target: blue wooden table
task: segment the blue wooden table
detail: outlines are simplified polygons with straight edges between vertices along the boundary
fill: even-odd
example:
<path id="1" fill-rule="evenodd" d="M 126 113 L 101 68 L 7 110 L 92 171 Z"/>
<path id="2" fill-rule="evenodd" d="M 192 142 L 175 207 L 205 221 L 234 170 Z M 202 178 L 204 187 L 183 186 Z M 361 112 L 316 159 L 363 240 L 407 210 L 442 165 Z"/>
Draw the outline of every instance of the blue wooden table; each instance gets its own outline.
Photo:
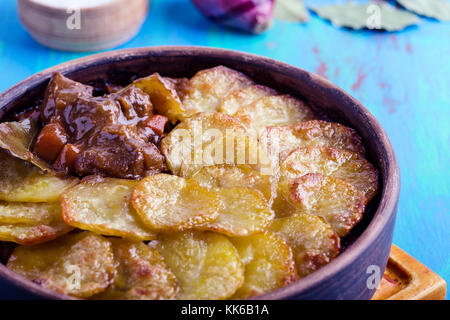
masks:
<path id="1" fill-rule="evenodd" d="M 385 128 L 396 150 L 401 171 L 402 185 L 394 243 L 432 269 L 450 283 L 450 209 L 450 191 L 449 156 L 450 134 L 450 24 L 425 19 L 420 27 L 411 27 L 402 32 L 390 33 L 364 31 L 358 32 L 337 28 L 313 15 L 308 24 L 285 23 L 276 21 L 272 29 L 262 35 L 255 36 L 236 33 L 214 25 L 203 17 L 188 0 L 154 0 L 151 6 L 150 13 L 141 31 L 136 38 L 121 47 L 127 48 L 162 45 L 196 45 L 218 47 L 246 51 L 280 60 L 324 76 L 357 98 L 372 112 Z M 15 1 L 6 0 L 0 6 L 0 92 L 38 71 L 88 54 L 62 52 L 45 48 L 34 41 L 22 27 L 17 17 Z M 305 2 L 315 4 L 335 2 L 331 0 L 312 0 Z"/>

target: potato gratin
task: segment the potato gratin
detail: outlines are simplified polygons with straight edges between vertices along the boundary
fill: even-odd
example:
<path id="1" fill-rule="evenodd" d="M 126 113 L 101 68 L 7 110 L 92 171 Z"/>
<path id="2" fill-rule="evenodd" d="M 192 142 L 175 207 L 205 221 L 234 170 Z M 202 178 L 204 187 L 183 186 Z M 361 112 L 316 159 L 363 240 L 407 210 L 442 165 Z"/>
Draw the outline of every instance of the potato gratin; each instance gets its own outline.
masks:
<path id="1" fill-rule="evenodd" d="M 340 240 L 362 219 L 367 204 L 378 191 L 378 172 L 365 158 L 365 150 L 357 131 L 340 124 L 321 120 L 305 102 L 256 83 L 244 74 L 221 66 L 199 72 L 191 78 L 167 78 L 156 73 L 136 80 L 126 87 L 106 83 L 101 89 L 73 81 L 58 73 L 51 79 L 41 104 L 11 117 L 11 121 L 0 123 L 0 243 L 1 257 L 11 270 L 40 285 L 73 297 L 96 299 L 243 299 L 263 294 L 290 284 L 322 267 L 338 256 L 341 248 Z"/>

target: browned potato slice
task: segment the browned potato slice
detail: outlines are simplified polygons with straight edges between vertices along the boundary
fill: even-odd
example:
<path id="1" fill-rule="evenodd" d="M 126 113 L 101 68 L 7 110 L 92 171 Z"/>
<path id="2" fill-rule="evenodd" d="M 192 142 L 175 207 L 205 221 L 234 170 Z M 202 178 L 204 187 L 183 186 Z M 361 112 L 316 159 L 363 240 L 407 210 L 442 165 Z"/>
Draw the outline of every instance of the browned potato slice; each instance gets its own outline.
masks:
<path id="1" fill-rule="evenodd" d="M 35 225 L 29 224 L 0 224 L 0 241 L 5 241 L 17 243 L 23 245 L 34 245 L 47 242 L 57 238 L 71 231 L 73 228 L 64 223 L 62 219 L 59 221 L 53 221 L 47 224 L 39 224 Z"/>
<path id="2" fill-rule="evenodd" d="M 38 209 L 37 204 L 23 204 L 35 210 L 22 213 L 20 217 L 16 219 L 16 222 L 2 222 L 0 218 L 0 241 L 6 241 L 13 242 L 24 245 L 32 245 L 46 242 L 54 239 L 71 231 L 73 228 L 65 223 L 62 219 L 61 214 L 61 209 L 59 203 L 52 205 L 48 205 L 48 211 L 44 212 L 43 208 L 45 208 L 46 204 L 42 204 L 42 207 Z M 10 204 L 17 208 L 23 203 L 19 203 L 17 204 Z M 29 220 L 29 222 L 19 222 L 19 220 Z M 36 221 L 31 221 L 33 215 Z M 9 220 L 11 221 L 15 219 L 10 217 Z"/>
<path id="3" fill-rule="evenodd" d="M 341 179 L 353 185 L 364 194 L 369 201 L 374 197 L 378 189 L 378 171 L 368 161 L 358 154 L 348 151 L 325 147 L 306 147 L 297 149 L 291 153 L 281 165 L 281 174 L 286 177 L 293 178 L 309 173 L 317 173 Z"/>
<path id="4" fill-rule="evenodd" d="M 177 93 L 179 98 L 182 99 L 183 99 L 186 94 L 188 86 L 189 86 L 189 79 L 187 78 L 174 78 L 164 77 L 163 79 L 171 83 L 173 87 Z"/>
<path id="5" fill-rule="evenodd" d="M 233 116 L 237 118 L 248 128 L 259 134 L 268 126 L 277 126 L 290 125 L 302 121 L 311 120 L 316 118 L 310 107 L 302 101 L 294 98 L 288 95 L 279 95 L 261 98 L 248 105 L 241 107 Z"/>
<path id="6" fill-rule="evenodd" d="M 232 92 L 226 96 L 221 105 L 218 111 L 224 113 L 231 115 L 235 113 L 242 107 L 249 104 L 258 99 L 269 96 L 274 96 L 278 94 L 276 90 L 260 85 L 255 84 L 241 90 L 237 90 Z"/>
<path id="7" fill-rule="evenodd" d="M 20 246 L 15 248 L 7 264 L 8 268 L 28 279 L 43 286 L 54 290 L 64 294 L 82 298 L 86 298 L 105 290 L 113 280 L 114 274 L 114 265 L 113 254 L 110 242 L 104 238 L 93 233 L 83 232 L 84 233 L 69 234 L 54 241 L 44 244 L 28 247 Z"/>
<path id="8" fill-rule="evenodd" d="M 242 284 L 244 280 L 244 267 L 239 257 L 237 250 L 225 236 L 210 232 L 187 232 L 181 233 L 167 234 L 161 237 L 161 241 L 158 245 L 158 248 L 164 257 L 167 264 L 176 276 L 179 282 L 181 290 L 180 298 L 184 300 L 196 299 L 208 299 L 212 300 L 230 298 Z"/>
<path id="9" fill-rule="evenodd" d="M 331 226 L 336 233 L 341 237 L 347 234 L 361 219 L 364 213 L 366 200 L 363 194 L 352 185 L 340 179 L 330 177 L 315 173 L 310 173 L 296 179 L 290 184 L 288 200 L 292 206 L 290 214 L 304 213 L 323 217 Z"/>
<path id="10" fill-rule="evenodd" d="M 94 297 L 95 299 L 118 300 L 163 300 L 176 298 L 179 292 L 177 280 L 174 274 L 170 271 L 165 263 L 163 258 L 159 251 L 141 242 L 133 242 L 121 239 L 111 238 L 110 240 L 112 244 L 116 269 L 116 273 L 112 285 L 105 291 Z"/>
<path id="11" fill-rule="evenodd" d="M 153 105 L 157 112 L 167 117 L 172 124 L 176 123 L 177 121 L 182 120 L 186 113 L 184 108 L 177 93 L 175 83 L 170 81 L 165 78 L 161 77 L 157 72 L 147 77 L 139 79 L 133 82 L 133 85 L 139 88 L 145 92 L 150 96 Z"/>
<path id="12" fill-rule="evenodd" d="M 54 217 L 61 214 L 61 207 L 58 202 L 54 203 L 32 203 L 10 202 L 0 201 L 0 224 L 46 224 L 51 223 Z"/>
<path id="13" fill-rule="evenodd" d="M 165 232 L 170 231 L 180 231 L 190 229 L 197 225 L 214 221 L 219 216 L 218 212 L 222 206 L 219 196 L 213 192 L 202 186 L 196 181 L 192 179 L 186 179 L 171 175 L 165 174 L 158 174 L 148 177 L 139 182 L 134 189 L 132 199 L 132 204 L 145 224 L 152 230 Z"/>
<path id="14" fill-rule="evenodd" d="M 264 195 L 270 206 L 276 194 L 276 179 L 274 176 L 261 174 L 260 172 L 247 165 L 216 165 L 214 166 L 208 166 L 203 168 L 194 174 L 192 178 L 199 182 L 203 186 L 209 188 L 223 188 L 246 187 L 258 190 Z"/>
<path id="15" fill-rule="evenodd" d="M 62 195 L 61 200 L 64 221 L 70 225 L 84 230 L 88 230 L 99 234 L 122 237 L 133 240 L 150 240 L 155 239 L 156 235 L 144 225 L 139 216 L 131 205 L 130 201 L 133 189 L 137 185 L 137 181 L 132 180 L 109 178 L 105 178 L 98 176 L 91 176 L 86 178 L 78 185 L 70 189 Z"/>
<path id="16" fill-rule="evenodd" d="M 32 165 L 20 159 L 12 157 L 3 151 L 0 151 L 0 168 L 8 168 L 0 171 L 0 200 L 19 202 L 57 202 L 60 194 L 78 182 L 78 178 L 69 178 L 65 179 L 45 174 Z"/>
<path id="17" fill-rule="evenodd" d="M 266 293 L 285 286 L 296 281 L 298 277 L 296 270 L 292 251 L 289 245 L 280 237 L 270 232 L 257 234 L 246 237 L 238 237 L 230 239 L 233 244 L 237 249 L 240 257 L 245 266 L 245 278 L 244 283 L 235 293 L 231 299 L 245 299 Z"/>
<path id="18" fill-rule="evenodd" d="M 262 193 L 256 190 L 248 188 L 220 188 L 215 190 L 222 200 L 223 208 L 219 209 L 219 213 L 218 217 L 215 221 L 207 223 L 197 227 L 196 229 L 213 231 L 225 234 L 229 236 L 245 236 L 260 232 L 267 230 L 274 218 L 274 214 L 266 202 Z"/>
<path id="19" fill-rule="evenodd" d="M 293 251 L 297 269 L 299 276 L 303 277 L 313 272 L 329 262 L 339 254 L 340 250 L 340 239 L 336 233 L 332 229 L 321 217 L 305 214 L 296 214 L 289 217 L 275 219 L 269 231 L 277 234 L 287 241 Z"/>
<path id="20" fill-rule="evenodd" d="M 197 112 L 213 112 L 218 111 L 223 100 L 230 92 L 248 87 L 254 83 L 247 76 L 241 73 L 223 66 L 216 67 L 199 71 L 194 77 L 190 79 L 189 83 L 186 90 L 186 94 L 183 99 L 183 104 L 187 110 L 191 110 Z"/>
<path id="21" fill-rule="evenodd" d="M 288 126 L 275 126 L 267 127 L 262 134 L 261 141 L 267 150 L 269 155 L 278 157 L 280 164 L 294 150 L 301 147 L 313 146 L 320 147 L 331 147 L 344 150 L 352 151 L 364 156 L 365 150 L 361 138 L 354 129 L 345 126 L 337 123 L 318 120 L 312 120 L 310 121 L 301 122 Z"/>
<path id="22" fill-rule="evenodd" d="M 294 212 L 296 208 L 295 204 L 289 201 L 290 195 L 290 186 L 292 183 L 293 179 L 289 179 L 285 177 L 281 176 L 278 181 L 277 187 L 277 191 L 276 196 L 272 204 L 272 209 L 275 213 L 277 217 L 285 217 L 290 215 Z"/>
<path id="23" fill-rule="evenodd" d="M 260 147 L 256 137 L 248 134 L 244 126 L 235 118 L 231 116 L 215 112 L 213 113 L 199 113 L 185 120 L 175 127 L 162 141 L 162 151 L 166 158 L 169 167 L 173 174 L 185 177 L 190 177 L 203 167 L 219 164 L 246 164 L 260 170 L 265 174 L 271 172 L 271 164 L 264 150 Z"/>

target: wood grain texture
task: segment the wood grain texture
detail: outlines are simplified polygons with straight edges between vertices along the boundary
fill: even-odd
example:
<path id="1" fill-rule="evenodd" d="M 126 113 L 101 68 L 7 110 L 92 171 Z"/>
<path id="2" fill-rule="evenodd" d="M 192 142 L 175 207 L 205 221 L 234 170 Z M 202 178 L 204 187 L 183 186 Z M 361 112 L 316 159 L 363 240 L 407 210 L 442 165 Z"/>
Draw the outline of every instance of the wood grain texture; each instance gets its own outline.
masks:
<path id="1" fill-rule="evenodd" d="M 392 246 L 387 266 L 379 287 L 372 298 L 372 300 L 444 300 L 446 293 L 446 284 L 445 280 L 421 263 L 395 245 Z"/>
<path id="2" fill-rule="evenodd" d="M 446 281 L 450 282 L 450 216 L 448 206 L 450 202 L 450 172 L 449 168 L 450 120 L 450 66 L 448 59 L 450 44 L 446 39 L 450 33 L 450 23 L 440 23 L 426 19 L 420 27 L 412 27 L 402 32 L 388 33 L 365 31 L 357 32 L 335 28 L 313 14 L 307 24 L 286 23 L 275 21 L 273 28 L 266 33 L 258 36 L 250 36 L 223 29 L 204 18 L 188 0 L 153 0 L 149 15 L 137 37 L 120 48 L 127 48 L 160 45 L 204 45 L 246 51 L 280 60 L 324 76 L 354 96 L 370 110 L 385 128 L 397 153 L 402 177 L 402 188 L 393 242 L 443 277 Z M 2 6 L 2 24 L 0 34 L 0 92 L 33 74 L 60 63 L 80 57 L 84 54 L 57 51 L 46 48 L 35 42 L 22 27 L 16 14 L 16 1 L 3 1 Z M 335 0 L 304 0 L 308 5 L 319 5 L 335 2 Z M 12 293 L 0 286 L 0 297 Z M 182 12 L 177 19 L 173 19 L 173 12 Z"/>

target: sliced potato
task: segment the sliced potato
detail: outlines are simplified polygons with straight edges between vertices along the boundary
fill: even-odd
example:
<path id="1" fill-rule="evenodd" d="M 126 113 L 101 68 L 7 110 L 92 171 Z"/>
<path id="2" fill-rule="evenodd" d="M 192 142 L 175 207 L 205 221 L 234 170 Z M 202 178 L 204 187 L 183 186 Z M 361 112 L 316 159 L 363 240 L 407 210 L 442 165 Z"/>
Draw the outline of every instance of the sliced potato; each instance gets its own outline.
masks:
<path id="1" fill-rule="evenodd" d="M 286 217 L 292 215 L 296 210 L 297 204 L 290 201 L 291 185 L 294 179 L 281 176 L 278 181 L 277 188 L 276 196 L 272 204 L 272 208 L 277 218 L 282 217 Z"/>
<path id="2" fill-rule="evenodd" d="M 12 157 L 4 151 L 0 151 L 0 168 L 8 168 L 0 171 L 0 200 L 19 202 L 57 202 L 60 194 L 72 186 L 78 183 L 78 179 L 73 177 L 65 179 L 45 174 L 35 167 L 28 163 L 20 159 Z"/>
<path id="3" fill-rule="evenodd" d="M 302 213 L 319 216 L 323 217 L 331 226 L 336 233 L 341 237 L 347 234 L 361 219 L 364 213 L 366 200 L 363 194 L 352 185 L 342 180 L 315 173 L 310 173 L 296 179 L 290 184 L 288 201 L 293 205 L 291 214 Z"/>
<path id="4" fill-rule="evenodd" d="M 248 165 L 216 165 L 214 166 L 208 166 L 203 168 L 194 174 L 192 178 L 199 182 L 203 186 L 209 188 L 224 188 L 245 187 L 259 190 L 265 197 L 270 206 L 276 194 L 276 176 L 262 174 Z"/>
<path id="5" fill-rule="evenodd" d="M 378 189 L 378 172 L 368 161 L 358 154 L 353 152 L 325 147 L 307 147 L 294 150 L 286 159 L 282 164 L 280 170 L 282 175 L 286 177 L 293 178 L 309 173 L 317 173 L 341 179 L 353 185 L 364 194 L 369 201 L 374 197 Z"/>
<path id="6" fill-rule="evenodd" d="M 218 111 L 224 113 L 231 115 L 235 113 L 242 107 L 249 104 L 258 99 L 269 96 L 274 96 L 278 94 L 276 90 L 260 85 L 255 84 L 248 87 L 240 90 L 236 90 L 227 95 L 223 101 Z"/>
<path id="7" fill-rule="evenodd" d="M 167 174 L 158 174 L 148 177 L 139 182 L 134 189 L 132 199 L 132 204 L 138 213 L 142 220 L 151 230 L 163 232 L 188 230 L 198 225 L 214 221 L 219 215 L 218 211 L 222 206 L 219 196 L 213 192 L 202 186 L 196 181 L 192 179 L 186 179 Z"/>
<path id="8" fill-rule="evenodd" d="M 303 277 L 313 272 L 323 266 L 327 264 L 339 254 L 340 250 L 340 239 L 336 233 L 332 229 L 321 217 L 305 214 L 296 214 L 289 217 L 275 219 L 269 231 L 277 234 L 287 241 L 293 250 L 297 269 L 299 276 Z"/>
<path id="9" fill-rule="evenodd" d="M 16 223 L 12 224 L 8 223 L 0 223 L 0 241 L 4 241 L 13 242 L 24 245 L 34 245 L 50 241 L 59 237 L 73 230 L 73 228 L 64 222 L 61 217 L 61 210 L 51 212 L 52 216 L 51 222 L 43 223 L 36 223 L 32 224 L 26 223 Z"/>
<path id="10" fill-rule="evenodd" d="M 158 248 L 164 257 L 167 264 L 176 276 L 179 282 L 181 290 L 180 298 L 184 300 L 196 299 L 208 299 L 212 300 L 230 298 L 242 284 L 244 280 L 244 267 L 236 249 L 228 239 L 222 235 L 210 232 L 194 232 L 189 232 L 162 235 Z"/>
<path id="11" fill-rule="evenodd" d="M 136 212 L 130 203 L 133 189 L 139 182 L 132 180 L 109 178 L 105 178 L 98 176 L 91 176 L 86 178 L 78 185 L 70 189 L 62 195 L 61 200 L 64 221 L 68 224 L 81 229 L 86 230 L 105 235 L 122 237 L 133 240 L 151 240 L 156 238 L 155 233 L 145 226 Z"/>
<path id="12" fill-rule="evenodd" d="M 220 197 L 224 206 L 219 211 L 218 217 L 215 221 L 206 223 L 196 227 L 196 229 L 213 231 L 225 234 L 229 236 L 245 236 L 261 232 L 267 230 L 274 218 L 274 214 L 266 202 L 262 193 L 256 190 L 248 188 L 219 188 L 214 190 Z"/>
<path id="13" fill-rule="evenodd" d="M 183 119 L 186 114 L 186 112 L 177 93 L 175 83 L 170 81 L 165 78 L 161 77 L 157 72 L 147 77 L 139 79 L 133 82 L 133 85 L 139 88 L 145 92 L 150 96 L 153 105 L 157 112 L 167 117 L 172 124 L 174 124 L 178 121 Z"/>
<path id="14" fill-rule="evenodd" d="M 276 156 L 281 164 L 292 151 L 298 148 L 310 146 L 321 147 L 331 147 L 344 150 L 352 151 L 364 156 L 365 150 L 361 138 L 354 129 L 345 126 L 338 123 L 322 121 L 323 120 L 313 120 L 309 121 L 301 122 L 288 126 L 270 126 L 265 129 L 261 137 L 261 141 L 270 156 Z"/>
<path id="15" fill-rule="evenodd" d="M 241 107 L 233 116 L 237 118 L 248 128 L 260 135 L 267 126 L 277 126 L 290 125 L 302 121 L 312 120 L 316 118 L 310 107 L 302 101 L 287 95 L 280 95 L 261 98 L 248 105 Z"/>
<path id="16" fill-rule="evenodd" d="M 162 141 L 162 151 L 166 158 L 169 167 L 173 174 L 185 177 L 190 177 L 196 172 L 204 167 L 219 164 L 246 164 L 265 173 L 271 173 L 271 164 L 264 150 L 260 147 L 256 137 L 248 134 L 244 126 L 235 118 L 231 116 L 215 112 L 213 113 L 199 113 L 185 120 L 175 127 Z"/>
<path id="17" fill-rule="evenodd" d="M 52 203 L 32 203 L 10 202 L 0 201 L 0 224 L 30 224 L 34 225 L 39 224 L 46 224 L 51 223 L 55 216 L 61 215 L 61 207 L 58 202 Z"/>
<path id="18" fill-rule="evenodd" d="M 175 78 L 163 77 L 164 80 L 170 82 L 177 93 L 180 100 L 183 99 L 186 94 L 188 86 L 189 86 L 189 79 L 187 78 Z"/>
<path id="19" fill-rule="evenodd" d="M 247 76 L 239 72 L 223 66 L 216 67 L 199 71 L 194 77 L 190 79 L 189 83 L 186 90 L 186 94 L 183 99 L 183 104 L 187 110 L 198 112 L 213 112 L 218 111 L 223 99 L 231 92 L 245 88 L 254 83 Z"/>
<path id="20" fill-rule="evenodd" d="M 141 242 L 133 242 L 121 239 L 111 238 L 110 240 L 112 244 L 116 269 L 116 273 L 112 285 L 105 291 L 96 296 L 95 299 L 118 300 L 163 300 L 176 298 L 179 292 L 177 280 L 174 274 L 170 271 L 165 263 L 163 258 L 159 251 Z"/>
<path id="21" fill-rule="evenodd" d="M 44 244 L 28 247 L 20 246 L 15 248 L 7 263 L 7 267 L 22 276 L 38 284 L 64 294 L 82 298 L 86 298 L 105 290 L 113 280 L 114 274 L 114 264 L 113 253 L 110 242 L 104 238 L 93 233 L 83 232 L 84 233 L 69 234 L 54 241 Z"/>
<path id="22" fill-rule="evenodd" d="M 9 151 L 13 156 L 33 164 L 45 172 L 52 173 L 53 171 L 47 163 L 32 153 L 30 149 L 34 139 L 38 133 L 38 127 L 34 120 L 25 119 L 19 122 L 6 122 L 0 123 L 0 148 Z"/>
<path id="23" fill-rule="evenodd" d="M 233 244 L 237 249 L 240 257 L 245 266 L 245 278 L 244 283 L 235 293 L 232 297 L 234 299 L 244 299 L 263 294 L 282 287 L 294 282 L 298 279 L 292 252 L 288 244 L 281 238 L 275 234 L 266 231 L 266 233 L 251 235 L 253 236 L 232 238 L 231 240 Z"/>

